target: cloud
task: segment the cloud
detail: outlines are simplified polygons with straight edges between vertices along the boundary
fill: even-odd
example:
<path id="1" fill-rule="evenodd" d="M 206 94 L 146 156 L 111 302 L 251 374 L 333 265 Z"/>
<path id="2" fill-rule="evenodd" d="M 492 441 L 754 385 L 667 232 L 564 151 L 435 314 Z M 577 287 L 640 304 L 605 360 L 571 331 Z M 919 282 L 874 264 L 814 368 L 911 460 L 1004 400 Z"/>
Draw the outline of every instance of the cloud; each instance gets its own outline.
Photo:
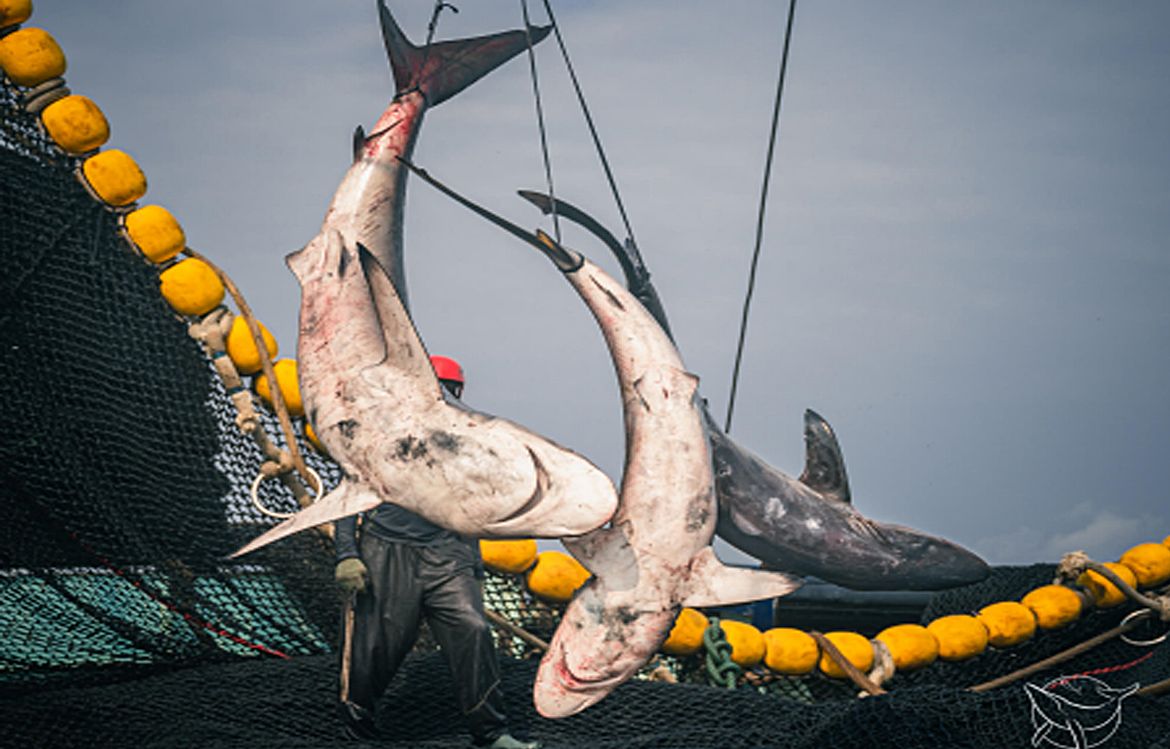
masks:
<path id="1" fill-rule="evenodd" d="M 1080 504 L 1062 515 L 1052 516 L 1049 520 L 1054 527 L 1024 525 L 980 539 L 976 545 L 978 551 L 999 563 L 1025 564 L 1039 562 L 1057 562 L 1065 553 L 1082 550 L 1098 561 L 1114 561 L 1127 548 L 1138 543 L 1157 539 L 1147 537 L 1149 528 L 1159 528 L 1158 519 L 1151 516 L 1129 516 L 1116 513 L 1108 509 L 1093 509 L 1090 505 Z"/>

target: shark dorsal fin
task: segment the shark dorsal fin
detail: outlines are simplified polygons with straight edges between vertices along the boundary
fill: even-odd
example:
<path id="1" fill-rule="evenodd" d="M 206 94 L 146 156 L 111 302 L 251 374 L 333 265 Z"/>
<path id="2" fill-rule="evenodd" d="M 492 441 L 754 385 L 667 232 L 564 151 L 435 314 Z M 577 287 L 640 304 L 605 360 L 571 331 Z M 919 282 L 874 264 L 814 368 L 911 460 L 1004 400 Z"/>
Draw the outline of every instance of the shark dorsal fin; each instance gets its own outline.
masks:
<path id="1" fill-rule="evenodd" d="M 804 433 L 806 445 L 806 463 L 804 471 L 799 480 L 826 498 L 851 504 L 851 497 L 842 453 L 834 433 L 828 422 L 809 408 L 804 415 Z"/>
<path id="2" fill-rule="evenodd" d="M 360 263 L 368 284 L 371 301 L 380 325 L 385 354 L 382 361 L 373 367 L 391 367 L 395 370 L 391 378 L 398 383 L 409 381 L 424 389 L 426 396 L 442 401 L 442 392 L 425 348 L 401 299 L 388 272 L 365 246 L 358 242 L 357 249 Z M 377 382 L 382 374 L 371 369 L 362 375 L 368 380 L 383 387 L 388 387 L 385 383 Z"/>

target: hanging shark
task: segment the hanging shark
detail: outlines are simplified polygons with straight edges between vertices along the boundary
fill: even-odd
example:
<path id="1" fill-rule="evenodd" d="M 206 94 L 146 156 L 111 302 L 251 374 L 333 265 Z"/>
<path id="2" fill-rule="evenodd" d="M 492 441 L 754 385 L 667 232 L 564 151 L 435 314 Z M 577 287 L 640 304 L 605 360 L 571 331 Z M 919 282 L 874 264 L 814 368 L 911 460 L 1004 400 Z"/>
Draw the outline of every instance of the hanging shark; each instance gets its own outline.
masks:
<path id="1" fill-rule="evenodd" d="M 377 3 L 398 92 L 369 136 L 358 131 L 354 161 L 336 191 L 318 236 L 286 260 L 302 287 L 298 357 L 300 387 L 310 423 L 346 476 L 336 489 L 243 547 L 237 556 L 298 531 L 392 501 L 443 527 L 475 537 L 556 537 L 581 535 L 606 523 L 618 504 L 611 479 L 585 458 L 507 420 L 480 413 L 445 398 L 408 312 L 402 268 L 402 223 L 406 176 L 398 159 L 411 153 L 426 107 L 441 103 L 546 35 L 547 27 L 416 47 L 407 40 L 383 2 Z"/>
<path id="2" fill-rule="evenodd" d="M 571 716 L 602 699 L 646 664 L 665 640 L 681 607 L 730 605 L 785 595 L 800 586 L 797 580 L 782 573 L 726 566 L 717 559 L 710 545 L 716 526 L 716 507 L 710 451 L 697 394 L 698 378 L 686 371 L 676 347 L 661 325 L 626 288 L 582 255 L 559 245 L 541 231 L 534 236 L 473 204 L 418 170 L 419 176 L 458 201 L 539 248 L 560 269 L 596 318 L 610 351 L 618 377 L 625 418 L 626 456 L 618 507 L 610 526 L 579 538 L 561 539 L 565 546 L 593 574 L 569 604 L 538 670 L 533 691 L 536 710 L 548 718 Z"/>
<path id="3" fill-rule="evenodd" d="M 791 478 L 730 438 L 716 423 L 703 400 L 702 411 L 713 456 L 718 510 L 717 534 L 737 548 L 761 560 L 767 567 L 802 575 L 811 575 L 835 584 L 859 590 L 934 590 L 974 583 L 985 578 L 989 570 L 982 558 L 951 542 L 910 528 L 878 522 L 865 517 L 853 507 L 842 452 L 830 424 L 810 409 L 803 415 L 807 465 L 799 478 Z M 531 190 L 519 194 L 548 214 L 555 208 L 559 216 L 579 224 L 599 238 L 617 258 L 630 291 L 669 336 L 667 315 L 636 245 L 631 240 L 621 243 L 597 221 L 571 204 Z"/>

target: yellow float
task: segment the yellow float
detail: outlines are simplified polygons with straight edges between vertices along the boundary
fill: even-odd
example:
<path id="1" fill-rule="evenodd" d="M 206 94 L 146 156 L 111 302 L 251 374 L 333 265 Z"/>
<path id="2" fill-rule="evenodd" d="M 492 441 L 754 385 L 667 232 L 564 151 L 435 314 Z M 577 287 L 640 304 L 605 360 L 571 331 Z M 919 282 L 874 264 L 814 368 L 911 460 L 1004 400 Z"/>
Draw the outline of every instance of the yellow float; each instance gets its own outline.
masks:
<path id="1" fill-rule="evenodd" d="M 1134 574 L 1138 586 L 1145 588 L 1157 586 L 1170 580 L 1170 550 L 1161 544 L 1155 543 L 1145 543 L 1131 548 L 1122 555 L 1119 562 L 1130 569 Z"/>
<path id="2" fill-rule="evenodd" d="M 772 671 L 784 675 L 801 675 L 809 673 L 816 667 L 819 654 L 819 648 L 814 638 L 806 632 L 792 628 L 781 627 L 767 630 L 763 635 L 765 644 L 764 664 Z"/>
<path id="3" fill-rule="evenodd" d="M 273 368 L 281 395 L 290 416 L 299 417 L 304 415 L 304 409 L 299 387 L 297 364 L 296 359 L 282 359 L 273 363 Z M 273 405 L 271 388 L 266 375 L 261 374 L 254 381 L 256 392 L 269 406 Z"/>
<path id="4" fill-rule="evenodd" d="M 765 654 L 765 642 L 762 634 L 757 628 L 750 624 L 734 620 L 720 620 L 720 627 L 726 639 L 733 649 L 730 655 L 731 660 L 741 667 L 747 668 L 757 665 L 763 658 Z"/>
<path id="5" fill-rule="evenodd" d="M 710 625 L 707 617 L 696 609 L 685 607 L 680 612 L 666 640 L 661 647 L 662 652 L 676 656 L 688 656 L 697 652 L 702 646 L 704 633 Z"/>
<path id="6" fill-rule="evenodd" d="M 988 646 L 989 636 L 987 627 L 976 617 L 962 614 L 941 617 L 929 623 L 926 628 L 935 638 L 938 643 L 939 657 L 946 661 L 962 661 L 983 653 Z"/>
<path id="7" fill-rule="evenodd" d="M 875 639 L 884 643 L 889 650 L 897 671 L 910 671 L 931 665 L 939 656 L 939 643 L 933 634 L 925 627 L 915 624 L 901 624 L 889 627 L 881 631 Z"/>
<path id="8" fill-rule="evenodd" d="M 31 0 L 0 0 L 0 28 L 5 28 L 23 23 L 31 17 L 32 9 L 32 5 Z"/>
<path id="9" fill-rule="evenodd" d="M 873 666 L 874 658 L 873 647 L 869 640 L 857 632 L 830 632 L 823 636 L 838 649 L 847 661 L 862 672 L 868 672 Z M 822 654 L 820 660 L 819 667 L 822 673 L 831 678 L 844 679 L 848 675 L 826 654 Z"/>
<path id="10" fill-rule="evenodd" d="M 1019 644 L 1028 640 L 1034 635 L 1036 628 L 1036 619 L 1031 610 L 1022 604 L 1014 601 L 1005 601 L 987 605 L 976 614 L 988 631 L 989 642 L 993 647 L 1004 648 Z"/>
<path id="11" fill-rule="evenodd" d="M 262 366 L 260 355 L 254 339 L 245 319 L 241 316 L 237 316 L 233 321 L 225 342 L 225 347 L 228 355 L 240 374 L 251 375 L 261 370 Z M 274 358 L 279 350 L 276 340 L 262 323 L 257 322 L 266 349 L 270 359 Z"/>
<path id="12" fill-rule="evenodd" d="M 519 574 L 530 568 L 535 562 L 537 554 L 537 545 L 534 539 L 512 540 L 493 540 L 485 539 L 479 541 L 480 552 L 485 565 L 494 571 L 509 574 Z"/>
<path id="13" fill-rule="evenodd" d="M 86 97 L 78 95 L 69 95 L 50 104 L 41 113 L 41 120 L 47 134 L 62 150 L 74 155 L 83 154 L 99 148 L 106 143 L 110 135 L 109 124 L 102 112 L 93 101 Z"/>
<path id="14" fill-rule="evenodd" d="M 1119 605 L 1126 601 L 1126 595 L 1110 581 L 1095 571 L 1089 570 L 1080 575 L 1076 583 L 1090 592 L 1098 608 L 1106 608 Z M 1134 572 L 1127 566 L 1113 562 L 1107 562 L 1102 565 L 1114 572 L 1124 581 L 1131 586 L 1136 586 L 1137 582 Z"/>
<path id="15" fill-rule="evenodd" d="M 123 220 L 124 228 L 133 243 L 145 257 L 155 263 L 162 263 L 178 255 L 186 247 L 186 239 L 184 231 L 173 215 L 164 207 L 157 205 L 146 205 L 127 214 Z"/>
<path id="16" fill-rule="evenodd" d="M 590 574 L 576 559 L 562 552 L 551 550 L 539 553 L 535 565 L 527 572 L 526 581 L 528 589 L 540 598 L 557 603 L 565 603 L 571 600 L 574 592 L 589 578 Z"/>
<path id="17" fill-rule="evenodd" d="M 116 148 L 93 155 L 81 165 L 84 176 L 90 188 L 99 199 L 112 206 L 119 207 L 132 204 L 144 195 L 147 187 L 145 175 L 131 156 Z"/>
<path id="18" fill-rule="evenodd" d="M 189 316 L 200 316 L 209 312 L 222 302 L 225 290 L 219 278 L 208 264 L 195 258 L 186 258 L 160 273 L 160 292 L 176 312 Z"/>
<path id="19" fill-rule="evenodd" d="M 1071 589 L 1061 585 L 1047 585 L 1031 591 L 1021 599 L 1021 603 L 1032 612 L 1040 629 L 1049 630 L 1061 628 L 1077 620 L 1081 614 L 1083 605 L 1081 596 Z"/>
<path id="20" fill-rule="evenodd" d="M 21 28 L 0 39 L 0 67 L 14 84 L 25 87 L 34 87 L 51 79 L 62 76 L 66 69 L 66 59 L 60 47 L 52 36 L 42 29 L 34 28 Z"/>

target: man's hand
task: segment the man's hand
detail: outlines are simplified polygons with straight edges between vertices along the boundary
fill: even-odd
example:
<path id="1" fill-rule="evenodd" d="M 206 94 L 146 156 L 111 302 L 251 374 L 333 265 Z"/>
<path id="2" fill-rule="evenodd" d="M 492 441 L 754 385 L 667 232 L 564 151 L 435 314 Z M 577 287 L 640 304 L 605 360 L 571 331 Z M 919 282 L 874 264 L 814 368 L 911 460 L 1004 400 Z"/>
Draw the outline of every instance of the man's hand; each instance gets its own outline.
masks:
<path id="1" fill-rule="evenodd" d="M 340 561 L 335 568 L 335 580 L 344 591 L 351 594 L 361 593 L 366 589 L 369 579 L 369 574 L 366 566 L 359 557 L 350 557 Z"/>

